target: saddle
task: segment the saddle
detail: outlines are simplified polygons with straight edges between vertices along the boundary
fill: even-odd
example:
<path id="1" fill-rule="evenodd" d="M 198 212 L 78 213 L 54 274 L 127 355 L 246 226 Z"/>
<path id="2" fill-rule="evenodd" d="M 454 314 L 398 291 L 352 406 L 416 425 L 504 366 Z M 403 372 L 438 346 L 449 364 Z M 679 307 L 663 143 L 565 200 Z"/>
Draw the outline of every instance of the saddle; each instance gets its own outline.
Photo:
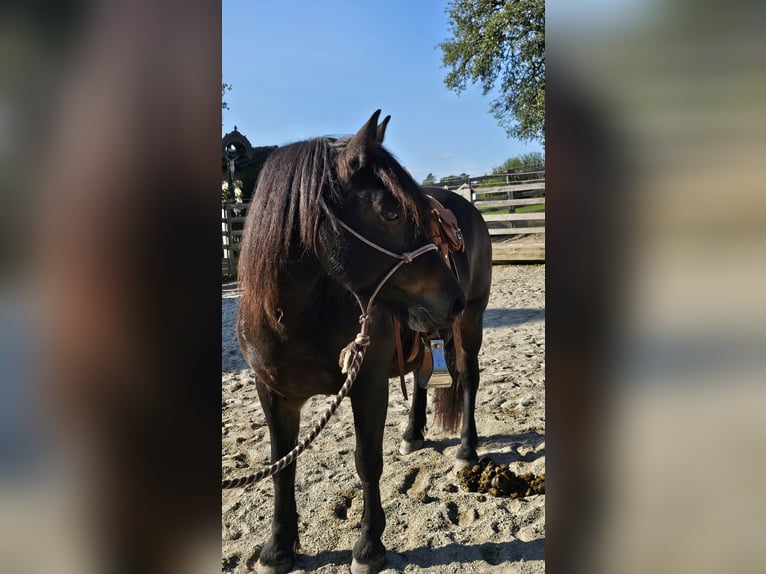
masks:
<path id="1" fill-rule="evenodd" d="M 434 196 L 426 195 L 431 207 L 430 212 L 431 216 L 429 224 L 429 228 L 432 240 L 437 247 L 446 265 L 456 272 L 451 257 L 452 253 L 465 251 L 464 237 L 453 212 L 443 206 Z M 395 342 L 401 388 L 404 398 L 408 401 L 408 396 L 404 379 L 405 363 L 402 346 L 400 324 L 399 320 L 393 316 Z M 427 334 L 414 332 L 413 345 L 406 362 L 414 361 L 422 349 L 430 344 L 430 339 L 438 338 L 438 333 Z M 425 352 L 420 374 L 420 379 L 416 382 L 424 387 L 433 373 L 433 358 L 430 352 Z M 453 331 L 453 339 L 459 340 L 459 333 Z"/>
<path id="2" fill-rule="evenodd" d="M 452 267 L 449 257 L 451 253 L 464 251 L 465 247 L 463 236 L 455 216 L 452 211 L 446 208 L 437 200 L 432 195 L 426 195 L 431 207 L 431 216 L 430 227 L 432 239 L 439 249 L 448 266 Z"/>

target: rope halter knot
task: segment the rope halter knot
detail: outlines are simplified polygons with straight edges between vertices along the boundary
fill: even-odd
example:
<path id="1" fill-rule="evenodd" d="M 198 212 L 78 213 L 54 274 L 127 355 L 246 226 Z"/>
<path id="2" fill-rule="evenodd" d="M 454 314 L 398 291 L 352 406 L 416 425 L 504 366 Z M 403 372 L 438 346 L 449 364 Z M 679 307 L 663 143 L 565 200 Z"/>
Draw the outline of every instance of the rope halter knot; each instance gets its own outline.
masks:
<path id="1" fill-rule="evenodd" d="M 367 245 L 381 253 L 398 260 L 398 261 L 388 272 L 378 284 L 368 302 L 366 308 L 362 303 L 360 297 L 353 291 L 352 291 L 362 311 L 361 322 L 363 318 L 370 315 L 374 300 L 384 285 L 390 278 L 401 266 L 411 263 L 418 257 L 430 251 L 438 250 L 437 244 L 430 242 L 410 252 L 396 253 L 389 250 L 379 245 L 368 239 L 352 228 L 340 219 L 336 218 L 338 224 L 352 235 Z"/>

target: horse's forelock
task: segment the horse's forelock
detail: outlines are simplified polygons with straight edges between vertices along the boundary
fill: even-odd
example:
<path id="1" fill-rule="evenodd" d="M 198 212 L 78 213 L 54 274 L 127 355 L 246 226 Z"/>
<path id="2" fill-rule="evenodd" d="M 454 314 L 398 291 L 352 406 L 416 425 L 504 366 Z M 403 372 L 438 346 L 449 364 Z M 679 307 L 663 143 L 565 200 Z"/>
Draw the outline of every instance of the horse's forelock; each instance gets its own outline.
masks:
<path id="1" fill-rule="evenodd" d="M 427 211 L 425 196 L 421 188 L 401 165 L 394 159 L 392 155 L 382 148 L 380 148 L 381 155 L 380 160 L 375 163 L 374 171 L 375 175 L 392 194 L 404 209 L 406 215 L 410 217 L 416 225 L 420 225 Z"/>
<path id="2" fill-rule="evenodd" d="M 417 184 L 411 176 L 399 163 L 392 154 L 379 144 L 368 160 L 371 166 L 367 166 L 371 171 L 372 176 L 380 182 L 384 188 L 390 191 L 399 204 L 404 208 L 406 214 L 418 225 L 423 220 L 428 208 L 422 188 Z M 336 153 L 340 153 L 352 138 L 352 136 L 340 136 L 327 138 Z"/>

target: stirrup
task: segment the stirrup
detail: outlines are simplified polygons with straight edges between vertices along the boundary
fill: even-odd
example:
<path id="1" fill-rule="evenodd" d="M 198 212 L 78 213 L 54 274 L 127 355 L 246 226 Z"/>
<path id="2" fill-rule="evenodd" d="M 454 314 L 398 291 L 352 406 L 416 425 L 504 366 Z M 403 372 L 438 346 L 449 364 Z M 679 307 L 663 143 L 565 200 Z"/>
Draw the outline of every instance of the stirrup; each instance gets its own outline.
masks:
<path id="1" fill-rule="evenodd" d="M 433 368 L 423 373 L 424 376 L 418 378 L 418 384 L 424 388 L 449 388 L 452 384 L 452 378 L 447 368 L 444 352 L 444 339 L 430 339 L 430 345 L 425 345 L 425 352 L 424 365 L 430 363 Z"/>

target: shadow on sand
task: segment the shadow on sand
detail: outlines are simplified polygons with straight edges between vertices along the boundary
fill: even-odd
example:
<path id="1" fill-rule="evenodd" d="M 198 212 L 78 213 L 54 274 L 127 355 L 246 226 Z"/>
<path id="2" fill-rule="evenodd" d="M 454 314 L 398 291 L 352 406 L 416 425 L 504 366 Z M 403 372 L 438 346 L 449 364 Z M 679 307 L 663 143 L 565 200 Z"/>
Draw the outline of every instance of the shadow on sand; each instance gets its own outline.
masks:
<path id="1" fill-rule="evenodd" d="M 545 435 L 535 432 L 517 434 L 498 434 L 479 437 L 479 447 L 480 457 L 490 457 L 498 464 L 508 464 L 519 461 L 532 462 L 545 456 L 545 448 L 539 448 L 541 444 L 545 442 Z M 444 455 L 446 449 L 459 446 L 460 438 L 425 439 L 422 449 L 433 449 Z M 520 447 L 527 451 L 523 456 L 519 451 Z"/>
<path id="2" fill-rule="evenodd" d="M 477 544 L 464 544 L 452 543 L 442 547 L 423 546 L 400 553 L 389 550 L 386 555 L 386 562 L 382 571 L 403 571 L 407 565 L 416 565 L 425 569 L 447 565 L 482 561 L 491 566 L 521 561 L 545 560 L 545 539 L 541 538 L 531 541 L 512 540 L 505 542 L 489 542 Z M 349 566 L 353 557 L 350 550 L 344 551 L 324 551 L 314 556 L 299 555 L 296 564 L 296 568 L 308 572 L 327 565 L 337 566 L 340 570 Z"/>
<path id="3" fill-rule="evenodd" d="M 545 310 L 537 308 L 524 308 L 516 309 L 494 308 L 487 308 L 484 315 L 483 327 L 506 327 L 518 325 L 529 322 L 543 321 L 545 317 Z"/>

